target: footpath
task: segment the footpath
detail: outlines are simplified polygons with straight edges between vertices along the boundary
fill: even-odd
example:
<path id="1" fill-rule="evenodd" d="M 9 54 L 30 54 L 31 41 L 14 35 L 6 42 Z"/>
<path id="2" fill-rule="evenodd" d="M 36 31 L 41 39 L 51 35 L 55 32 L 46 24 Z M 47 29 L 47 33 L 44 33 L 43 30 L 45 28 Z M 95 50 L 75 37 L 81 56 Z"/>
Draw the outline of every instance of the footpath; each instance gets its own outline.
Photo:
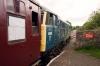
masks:
<path id="1" fill-rule="evenodd" d="M 98 59 L 94 57 L 84 54 L 76 52 L 74 50 L 75 37 L 72 37 L 72 38 L 68 45 L 67 44 L 63 51 L 65 52 L 63 53 L 58 57 L 54 60 L 52 60 L 54 61 L 50 63 L 49 66 L 100 66 L 100 59 Z"/>

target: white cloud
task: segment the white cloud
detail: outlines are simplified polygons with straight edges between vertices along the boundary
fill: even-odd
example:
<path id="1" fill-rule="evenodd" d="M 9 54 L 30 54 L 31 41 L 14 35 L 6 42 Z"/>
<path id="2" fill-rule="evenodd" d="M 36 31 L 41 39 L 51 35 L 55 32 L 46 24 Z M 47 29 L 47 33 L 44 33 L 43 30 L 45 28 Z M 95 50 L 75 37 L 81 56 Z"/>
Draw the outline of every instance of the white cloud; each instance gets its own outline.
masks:
<path id="1" fill-rule="evenodd" d="M 40 3 L 41 4 L 44 6 L 48 7 L 48 8 L 56 13 L 65 20 L 68 20 L 73 23 L 71 24 L 74 26 L 79 25 L 83 25 L 84 23 L 85 22 L 86 22 L 90 14 L 98 8 L 100 7 L 100 0 L 38 0 Z"/>

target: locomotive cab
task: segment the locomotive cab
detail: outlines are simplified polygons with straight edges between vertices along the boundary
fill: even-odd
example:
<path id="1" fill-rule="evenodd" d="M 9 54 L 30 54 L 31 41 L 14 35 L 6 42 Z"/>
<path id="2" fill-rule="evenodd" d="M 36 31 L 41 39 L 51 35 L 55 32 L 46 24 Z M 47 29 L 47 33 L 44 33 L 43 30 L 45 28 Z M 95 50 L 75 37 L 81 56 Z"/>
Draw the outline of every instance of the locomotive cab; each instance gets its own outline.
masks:
<path id="1" fill-rule="evenodd" d="M 58 18 L 55 14 L 54 14 L 48 11 L 42 10 L 41 14 L 42 12 L 41 18 L 42 22 L 41 27 L 41 36 L 42 34 L 41 39 L 42 39 L 41 42 L 41 52 L 44 52 L 51 49 L 52 48 L 57 44 L 57 24 L 58 20 L 57 22 Z"/>

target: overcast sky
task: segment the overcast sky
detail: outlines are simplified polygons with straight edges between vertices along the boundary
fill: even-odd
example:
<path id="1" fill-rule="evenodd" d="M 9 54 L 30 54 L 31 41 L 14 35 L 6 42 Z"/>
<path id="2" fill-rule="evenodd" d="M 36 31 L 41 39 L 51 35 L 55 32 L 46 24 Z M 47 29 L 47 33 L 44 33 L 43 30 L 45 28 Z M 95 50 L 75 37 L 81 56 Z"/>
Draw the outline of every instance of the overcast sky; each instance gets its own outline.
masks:
<path id="1" fill-rule="evenodd" d="M 100 0 L 38 0 L 41 5 L 48 7 L 48 8 L 56 13 L 65 20 L 67 20 L 71 22 L 73 26 L 78 26 L 76 25 L 82 26 L 87 20 L 91 13 L 99 8 L 100 8 Z"/>

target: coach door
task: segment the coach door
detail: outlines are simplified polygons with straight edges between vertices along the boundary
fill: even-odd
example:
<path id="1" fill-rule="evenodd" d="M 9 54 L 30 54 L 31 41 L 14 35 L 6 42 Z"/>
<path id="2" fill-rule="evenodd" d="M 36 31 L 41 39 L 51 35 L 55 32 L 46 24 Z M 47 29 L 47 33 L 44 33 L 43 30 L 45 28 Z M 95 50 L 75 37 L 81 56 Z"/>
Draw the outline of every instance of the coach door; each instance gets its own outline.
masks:
<path id="1" fill-rule="evenodd" d="M 23 1 L 15 0 L 4 0 L 5 1 L 5 7 L 4 5 L 2 5 L 4 2 L 2 2 L 3 0 L 0 0 L 0 1 L 2 4 L 1 3 L 0 9 L 1 13 L 0 14 L 1 18 L 0 16 L 0 25 L 1 23 L 0 28 L 1 28 L 0 33 L 1 37 L 0 35 L 0 66 L 24 66 L 29 64 L 29 50 L 30 46 L 31 45 L 27 44 L 27 38 L 26 29 L 27 29 L 26 25 L 27 27 L 26 22 L 28 21 L 26 21 L 25 2 L 24 0 Z M 5 10 L 6 9 L 8 10 Z"/>
<path id="2" fill-rule="evenodd" d="M 54 14 L 53 16 L 53 30 L 54 34 L 53 35 L 54 39 L 53 40 L 53 44 L 56 45 L 57 43 L 57 24 L 56 20 L 57 22 L 57 18 Z"/>
<path id="3" fill-rule="evenodd" d="M 37 17 L 41 16 L 39 14 L 39 7 L 38 7 L 35 5 L 31 3 L 31 7 L 32 6 L 30 17 L 31 15 L 31 44 L 30 42 L 31 46 L 30 59 L 31 62 L 38 59 L 40 55 L 40 25 L 39 18 Z"/>

